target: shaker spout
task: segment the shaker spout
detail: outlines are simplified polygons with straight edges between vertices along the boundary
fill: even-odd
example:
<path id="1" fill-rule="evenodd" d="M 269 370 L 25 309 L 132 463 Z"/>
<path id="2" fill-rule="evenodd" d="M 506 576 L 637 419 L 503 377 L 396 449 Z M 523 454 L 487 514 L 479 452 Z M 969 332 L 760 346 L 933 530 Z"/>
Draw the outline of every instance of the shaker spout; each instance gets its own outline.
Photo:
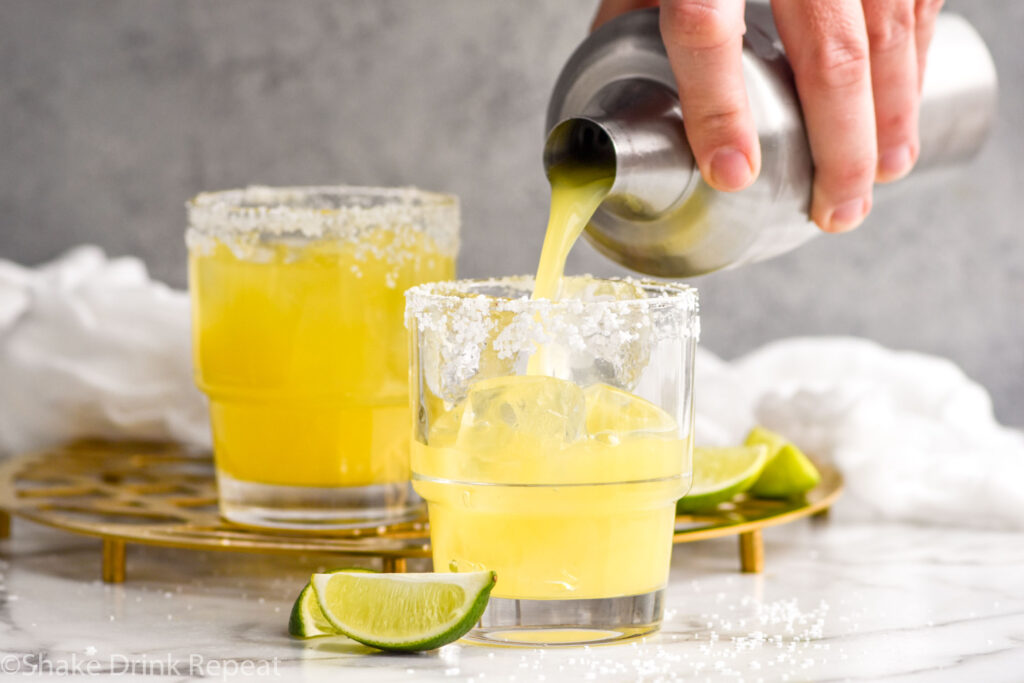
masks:
<path id="1" fill-rule="evenodd" d="M 679 103 L 673 91 L 655 81 L 637 78 L 620 80 L 609 84 L 598 93 L 581 115 L 565 119 L 553 127 L 546 140 L 543 158 L 546 172 L 564 164 L 590 167 L 599 172 L 604 169 L 615 178 L 604 208 L 628 220 L 652 219 L 669 211 L 683 201 L 695 185 L 698 176 L 691 151 L 685 137 Z"/>

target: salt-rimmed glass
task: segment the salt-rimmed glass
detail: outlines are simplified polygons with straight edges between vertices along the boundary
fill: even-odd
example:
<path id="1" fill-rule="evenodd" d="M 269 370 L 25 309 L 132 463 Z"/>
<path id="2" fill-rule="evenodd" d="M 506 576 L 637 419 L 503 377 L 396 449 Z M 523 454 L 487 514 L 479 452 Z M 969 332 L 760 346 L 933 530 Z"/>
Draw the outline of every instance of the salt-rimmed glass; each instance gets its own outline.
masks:
<path id="1" fill-rule="evenodd" d="M 253 188 L 201 194 L 187 204 L 195 378 L 209 400 L 221 513 L 234 522 L 259 526 L 330 528 L 385 524 L 414 517 L 423 505 L 410 490 L 408 460 L 409 435 L 408 352 L 402 317 L 404 289 L 420 283 L 452 278 L 458 242 L 459 212 L 455 197 L 407 189 L 342 187 Z"/>
<path id="2" fill-rule="evenodd" d="M 425 284 L 407 291 L 406 323 L 411 335 L 411 384 L 413 421 L 412 465 L 414 489 L 428 502 L 435 571 L 495 570 L 498 578 L 487 609 L 471 639 L 521 645 L 607 642 L 650 632 L 660 624 L 671 553 L 675 503 L 688 490 L 691 472 L 693 359 L 699 330 L 696 290 L 683 285 L 631 280 L 603 280 L 579 277 L 564 279 L 560 301 L 531 300 L 532 278 L 517 278 Z"/>

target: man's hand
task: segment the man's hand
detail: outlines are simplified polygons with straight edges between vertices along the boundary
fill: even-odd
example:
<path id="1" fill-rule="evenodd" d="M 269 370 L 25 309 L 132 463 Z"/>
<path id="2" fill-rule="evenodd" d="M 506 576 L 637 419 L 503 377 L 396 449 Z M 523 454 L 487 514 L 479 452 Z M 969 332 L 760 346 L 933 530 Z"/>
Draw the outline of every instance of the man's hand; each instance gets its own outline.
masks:
<path id="1" fill-rule="evenodd" d="M 840 232 L 856 228 L 871 209 L 873 183 L 893 181 L 909 173 L 918 156 L 918 105 L 927 49 L 942 0 L 772 0 L 773 17 L 794 72 L 815 166 L 811 217 L 823 231 Z M 661 0 L 660 29 L 678 85 L 686 133 L 704 179 L 716 189 L 733 192 L 753 183 L 760 169 L 760 150 L 742 76 L 741 53 L 744 24 L 744 0 Z M 657 0 L 603 0 L 594 21 L 594 28 L 625 11 L 658 5 Z"/>

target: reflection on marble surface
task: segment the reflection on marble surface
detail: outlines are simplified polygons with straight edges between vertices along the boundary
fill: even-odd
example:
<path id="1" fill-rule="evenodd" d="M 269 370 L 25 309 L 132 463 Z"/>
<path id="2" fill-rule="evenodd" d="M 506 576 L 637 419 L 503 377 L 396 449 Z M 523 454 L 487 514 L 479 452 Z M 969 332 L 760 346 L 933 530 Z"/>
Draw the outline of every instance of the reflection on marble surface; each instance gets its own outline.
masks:
<path id="1" fill-rule="evenodd" d="M 625 645 L 543 650 L 454 645 L 420 655 L 386 655 L 338 637 L 296 642 L 285 634 L 288 609 L 309 573 L 319 567 L 352 564 L 320 556 L 297 558 L 209 553 L 130 546 L 127 583 L 116 587 L 99 582 L 99 543 L 16 520 L 12 539 L 0 542 L 0 675 L 47 672 L 115 675 L 120 680 L 251 677 L 264 680 L 413 681 L 429 679 L 491 681 L 653 680 L 734 681 L 876 680 L 898 677 L 902 681 L 1024 681 L 1024 534 L 946 530 L 905 526 L 851 525 L 805 522 L 766 531 L 767 569 L 763 576 L 739 574 L 735 539 L 721 539 L 676 548 L 665 627 L 657 635 Z"/>

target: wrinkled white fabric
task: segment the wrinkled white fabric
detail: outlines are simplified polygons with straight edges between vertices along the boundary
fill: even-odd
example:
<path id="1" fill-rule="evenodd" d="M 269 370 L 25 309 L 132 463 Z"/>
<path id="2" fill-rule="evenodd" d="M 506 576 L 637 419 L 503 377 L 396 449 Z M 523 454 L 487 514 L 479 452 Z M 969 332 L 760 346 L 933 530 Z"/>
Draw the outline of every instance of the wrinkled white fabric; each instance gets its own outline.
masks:
<path id="1" fill-rule="evenodd" d="M 801 338 L 778 341 L 729 363 L 701 349 L 696 364 L 696 441 L 702 445 L 738 444 L 752 425 L 758 422 L 787 436 L 808 453 L 838 466 L 846 479 L 846 492 L 836 509 L 836 518 L 875 518 L 961 526 L 1024 529 L 1024 433 L 1000 426 L 994 419 L 988 394 L 947 360 L 912 352 L 895 352 L 868 341 L 851 338 Z M 0 261 L 0 453 L 22 452 L 84 436 L 172 439 L 203 447 L 210 445 L 206 406 L 191 377 L 188 296 L 150 279 L 142 262 L 132 258 L 107 259 L 96 247 L 81 247 L 35 270 Z"/>
<path id="2" fill-rule="evenodd" d="M 134 258 L 108 259 L 98 247 L 79 247 L 53 262 L 32 270 L 0 260 L 0 453 L 22 452 L 85 436 L 172 439 L 205 446 L 209 441 L 205 402 L 192 380 L 189 331 L 189 305 L 187 295 L 152 280 L 142 262 Z"/>
<path id="3" fill-rule="evenodd" d="M 995 421 L 988 393 L 948 360 L 913 352 L 894 352 L 867 340 L 851 338 L 794 338 L 771 343 L 728 364 L 705 352 L 698 356 L 696 378 L 696 442 L 714 445 L 737 443 L 756 422 L 787 436 L 806 452 L 840 468 L 847 488 L 836 512 L 838 518 L 870 518 L 971 527 L 1024 529 L 1024 433 L 1001 426 Z"/>

